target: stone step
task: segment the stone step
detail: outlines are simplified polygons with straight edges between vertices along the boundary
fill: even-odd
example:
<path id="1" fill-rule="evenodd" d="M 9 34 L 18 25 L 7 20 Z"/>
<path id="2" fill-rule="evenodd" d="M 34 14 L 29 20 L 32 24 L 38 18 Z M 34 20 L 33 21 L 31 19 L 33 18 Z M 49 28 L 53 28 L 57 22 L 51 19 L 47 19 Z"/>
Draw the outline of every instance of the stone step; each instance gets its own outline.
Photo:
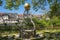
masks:
<path id="1" fill-rule="evenodd" d="M 25 40 L 32 40 L 30 39 L 22 39 Z"/>

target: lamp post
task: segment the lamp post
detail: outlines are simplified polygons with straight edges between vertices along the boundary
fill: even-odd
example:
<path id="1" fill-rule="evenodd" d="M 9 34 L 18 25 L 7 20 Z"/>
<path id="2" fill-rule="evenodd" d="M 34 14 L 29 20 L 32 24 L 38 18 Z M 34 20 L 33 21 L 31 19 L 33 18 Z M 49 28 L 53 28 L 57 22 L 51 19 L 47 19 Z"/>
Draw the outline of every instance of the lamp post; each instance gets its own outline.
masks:
<path id="1" fill-rule="evenodd" d="M 29 12 L 30 8 L 31 7 L 29 3 L 25 3 L 24 7 L 25 9 L 24 13 L 25 15 L 23 15 L 24 19 L 26 15 L 26 19 L 27 18 L 29 18 L 30 19 L 32 24 L 33 24 L 33 27 L 31 28 L 35 28 L 33 30 L 33 35 L 35 36 L 36 35 L 36 31 L 35 24 L 32 19 L 32 17 Z M 27 13 L 25 13 L 25 12 L 26 12 Z M 29 22 L 30 22 L 30 21 L 29 20 Z"/>
<path id="2" fill-rule="evenodd" d="M 27 17 L 29 15 L 30 5 L 29 3 L 25 3 L 24 7 L 25 9 L 24 13 Z M 25 13 L 26 11 L 26 15 Z"/>
<path id="3" fill-rule="evenodd" d="M 30 8 L 30 4 L 29 3 L 25 3 L 24 7 L 27 12 L 31 9 Z M 27 13 L 27 14 L 28 14 L 29 13 Z"/>

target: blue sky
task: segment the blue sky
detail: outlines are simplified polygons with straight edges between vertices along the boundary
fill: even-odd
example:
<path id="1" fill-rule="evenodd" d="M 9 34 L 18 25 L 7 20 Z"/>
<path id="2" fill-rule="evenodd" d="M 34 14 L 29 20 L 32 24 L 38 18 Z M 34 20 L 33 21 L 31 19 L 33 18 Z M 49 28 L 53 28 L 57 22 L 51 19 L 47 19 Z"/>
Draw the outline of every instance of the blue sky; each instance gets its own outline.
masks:
<path id="1" fill-rule="evenodd" d="M 0 6 L 0 12 L 5 13 L 15 13 L 22 14 L 24 11 L 24 6 L 22 5 L 20 5 L 18 10 L 13 10 L 15 9 L 11 10 L 7 9 L 4 8 L 5 2 L 4 0 L 1 1 L 4 1 L 3 6 Z M 49 6 L 47 2 L 46 10 L 39 10 L 36 12 L 32 9 L 32 7 L 31 0 L 27 0 L 26 2 L 30 3 L 31 7 L 30 11 L 32 12 L 30 13 L 37 14 L 41 14 L 41 15 L 45 13 L 45 11 L 47 12 L 49 10 Z"/>

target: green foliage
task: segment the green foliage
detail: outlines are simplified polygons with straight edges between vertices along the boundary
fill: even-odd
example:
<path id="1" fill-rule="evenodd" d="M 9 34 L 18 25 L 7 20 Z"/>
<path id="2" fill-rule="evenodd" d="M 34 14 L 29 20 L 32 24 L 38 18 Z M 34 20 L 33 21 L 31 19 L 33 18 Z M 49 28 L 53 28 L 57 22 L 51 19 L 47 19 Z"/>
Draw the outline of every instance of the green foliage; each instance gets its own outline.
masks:
<path id="1" fill-rule="evenodd" d="M 38 11 L 41 8 L 42 10 L 45 10 L 45 7 L 47 5 L 47 1 L 49 5 L 51 6 L 51 5 L 54 5 L 51 7 L 51 9 L 54 9 L 55 12 L 55 10 L 54 7 L 58 9 L 59 7 L 58 7 L 58 4 L 60 4 L 60 1 L 59 0 L 32 0 L 31 4 L 32 2 L 33 10 Z M 18 9 L 20 5 L 23 5 L 27 0 L 5 0 L 5 3 L 6 3 L 5 6 L 6 9 L 11 9 L 12 10 L 14 8 L 14 9 Z M 0 4 L 2 4 L 2 0 L 0 0 Z M 56 6 L 56 7 L 55 6 Z M 53 8 L 52 7 L 53 7 Z"/>
<path id="2" fill-rule="evenodd" d="M 31 24 L 31 19 L 30 18 L 26 18 L 25 20 L 25 24 L 28 26 L 33 26 L 32 22 Z"/>
<path id="3" fill-rule="evenodd" d="M 55 16 L 52 18 L 52 22 L 54 26 L 60 26 L 60 19 L 58 17 Z"/>
<path id="4" fill-rule="evenodd" d="M 42 28 L 48 27 L 52 24 L 51 23 L 49 19 L 48 21 L 44 19 L 38 20 L 37 18 L 33 18 L 34 22 L 35 22 L 36 26 L 38 26 Z"/>
<path id="5" fill-rule="evenodd" d="M 59 12 L 60 8 L 59 4 L 60 6 L 60 4 L 55 2 L 56 3 L 50 6 L 51 11 L 48 11 L 51 13 L 48 13 L 50 17 L 56 16 L 60 16 L 60 10 Z"/>
<path id="6" fill-rule="evenodd" d="M 24 0 L 6 0 L 6 6 L 5 4 L 6 9 L 14 9 L 12 8 L 17 9 L 18 9 L 20 5 L 24 3 L 26 1 Z"/>
<path id="7" fill-rule="evenodd" d="M 23 24 L 22 24 L 24 29 L 29 29 L 33 28 L 33 25 L 30 18 L 25 18 L 23 22 Z"/>
<path id="8" fill-rule="evenodd" d="M 49 27 L 50 25 L 50 21 L 48 19 L 48 21 L 43 19 L 39 21 L 41 22 L 40 23 L 44 25 L 45 27 Z"/>
<path id="9" fill-rule="evenodd" d="M 33 19 L 34 23 L 35 22 L 37 29 L 40 27 L 41 28 L 48 28 L 52 26 L 50 25 L 57 26 L 59 27 L 60 25 L 60 21 L 59 17 L 54 16 L 52 19 L 48 20 L 47 20 L 44 18 L 43 18 L 40 20 L 39 21 L 36 17 L 34 18 Z"/>
<path id="10" fill-rule="evenodd" d="M 33 9 L 36 11 L 40 10 L 38 9 L 40 8 L 44 10 L 45 10 L 45 7 L 44 7 L 46 4 L 46 0 L 32 0 Z"/>
<path id="11" fill-rule="evenodd" d="M 0 7 L 2 4 L 2 0 L 0 0 Z"/>

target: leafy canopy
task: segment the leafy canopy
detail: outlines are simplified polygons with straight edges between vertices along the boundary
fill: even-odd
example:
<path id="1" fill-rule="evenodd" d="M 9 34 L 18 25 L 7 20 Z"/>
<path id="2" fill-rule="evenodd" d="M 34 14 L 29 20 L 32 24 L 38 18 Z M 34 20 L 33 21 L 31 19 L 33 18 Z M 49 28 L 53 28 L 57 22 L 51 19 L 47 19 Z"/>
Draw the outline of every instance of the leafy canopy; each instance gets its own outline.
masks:
<path id="1" fill-rule="evenodd" d="M 37 11 L 38 11 L 40 7 L 41 9 L 45 10 L 45 5 L 46 7 L 47 3 L 50 5 L 58 4 L 55 2 L 59 2 L 60 4 L 60 0 L 31 0 L 32 5 L 34 10 Z M 19 7 L 19 6 L 24 4 L 27 0 L 5 0 L 6 5 L 4 6 L 8 9 L 13 9 L 11 8 L 18 9 Z M 2 5 L 3 1 L 1 0 L 0 1 L 0 5 Z"/>

